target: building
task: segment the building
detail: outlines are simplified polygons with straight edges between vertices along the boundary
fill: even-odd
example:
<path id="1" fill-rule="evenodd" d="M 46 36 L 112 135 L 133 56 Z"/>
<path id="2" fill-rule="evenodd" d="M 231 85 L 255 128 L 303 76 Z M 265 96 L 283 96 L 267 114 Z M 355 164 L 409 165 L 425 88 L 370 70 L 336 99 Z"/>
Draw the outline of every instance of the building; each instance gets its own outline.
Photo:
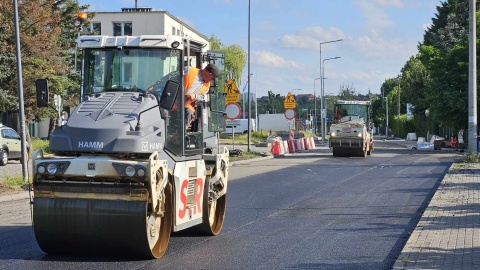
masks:
<path id="1" fill-rule="evenodd" d="M 315 98 L 316 97 L 312 94 L 297 94 L 299 95 L 295 95 L 295 99 L 297 100 L 304 99 L 304 98 L 309 101 L 313 101 Z"/>
<path id="2" fill-rule="evenodd" d="M 95 17 L 91 19 L 91 24 L 88 30 L 92 33 L 103 35 L 121 36 L 124 35 L 132 36 L 147 35 L 174 35 L 188 37 L 203 44 L 209 49 L 209 39 L 192 28 L 166 11 L 160 10 L 154 10 L 151 8 L 148 7 L 144 8 L 123 8 L 118 12 L 96 12 Z"/>

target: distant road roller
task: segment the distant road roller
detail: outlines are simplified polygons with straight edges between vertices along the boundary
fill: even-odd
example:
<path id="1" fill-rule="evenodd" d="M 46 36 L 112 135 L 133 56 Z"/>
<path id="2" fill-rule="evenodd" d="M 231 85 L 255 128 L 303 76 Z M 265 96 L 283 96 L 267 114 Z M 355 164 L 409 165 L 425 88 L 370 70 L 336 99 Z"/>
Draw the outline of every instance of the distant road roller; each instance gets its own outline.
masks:
<path id="1" fill-rule="evenodd" d="M 329 145 L 332 150 L 333 157 L 342 156 L 366 157 L 374 150 L 373 131 L 373 123 L 371 119 L 371 105 L 370 101 L 351 101 L 339 100 L 335 102 L 335 113 L 336 117 L 330 128 L 330 134 Z"/>
<path id="2" fill-rule="evenodd" d="M 189 228 L 203 235 L 216 235 L 221 231 L 225 218 L 229 160 L 229 154 L 226 148 L 213 151 L 206 146 L 204 133 L 225 131 L 225 121 L 224 117 L 225 97 L 216 87 L 223 79 L 223 73 L 211 83 L 209 92 L 204 99 L 195 103 L 196 119 L 190 128 L 186 128 L 183 87 L 187 67 L 184 63 L 197 63 L 197 69 L 212 63 L 224 70 L 224 54 L 217 52 L 202 51 L 206 44 L 176 36 L 162 35 L 142 36 L 80 36 L 77 41 L 83 55 L 80 93 L 81 101 L 71 114 L 66 122 L 58 125 L 50 135 L 50 150 L 55 154 L 47 156 L 39 149 L 33 153 L 33 226 L 36 239 L 41 249 L 48 254 L 123 254 L 148 258 L 160 258 L 167 249 L 171 233 Z M 37 105 L 41 107 L 51 106 L 49 102 L 48 79 L 37 79 Z"/>

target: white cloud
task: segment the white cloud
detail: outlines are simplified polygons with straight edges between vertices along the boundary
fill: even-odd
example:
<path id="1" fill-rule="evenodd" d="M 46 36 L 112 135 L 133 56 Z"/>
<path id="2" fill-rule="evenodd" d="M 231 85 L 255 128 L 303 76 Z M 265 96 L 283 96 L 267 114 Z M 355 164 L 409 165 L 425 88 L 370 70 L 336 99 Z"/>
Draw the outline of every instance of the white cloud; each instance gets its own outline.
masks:
<path id="1" fill-rule="evenodd" d="M 272 68 L 291 68 L 298 69 L 303 68 L 301 64 L 295 61 L 287 60 L 282 57 L 277 55 L 272 52 L 268 51 L 256 51 L 251 53 L 252 56 L 251 63 L 261 66 Z"/>
<path id="2" fill-rule="evenodd" d="M 383 29 L 387 29 L 395 26 L 396 24 L 389 17 L 387 13 L 384 9 L 393 7 L 396 8 L 400 8 L 403 6 L 400 0 L 362 0 L 357 0 L 355 3 L 359 9 L 363 11 L 363 15 L 365 19 L 365 29 L 369 29 L 369 32 L 373 34 L 381 35 Z"/>
<path id="3" fill-rule="evenodd" d="M 300 29 L 293 34 L 288 34 L 281 36 L 278 40 L 277 46 L 282 48 L 293 49 L 318 50 L 320 42 L 341 39 L 345 37 L 344 33 L 340 29 L 332 27 L 325 29 L 319 26 L 311 26 Z"/>

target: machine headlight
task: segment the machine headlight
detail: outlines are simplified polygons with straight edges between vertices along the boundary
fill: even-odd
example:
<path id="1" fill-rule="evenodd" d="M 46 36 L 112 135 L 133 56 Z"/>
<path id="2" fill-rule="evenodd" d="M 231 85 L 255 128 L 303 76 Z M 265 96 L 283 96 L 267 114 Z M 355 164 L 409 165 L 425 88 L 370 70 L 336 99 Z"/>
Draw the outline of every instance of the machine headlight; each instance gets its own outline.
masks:
<path id="1" fill-rule="evenodd" d="M 362 133 L 358 133 L 357 137 L 358 136 L 360 138 L 362 138 Z"/>
<path id="2" fill-rule="evenodd" d="M 130 177 L 134 176 L 135 174 L 135 168 L 132 166 L 130 165 L 126 167 L 125 170 L 125 174 Z"/>
<path id="3" fill-rule="evenodd" d="M 145 172 L 146 173 L 144 169 L 142 168 L 141 168 L 137 170 L 137 175 L 141 177 L 145 176 Z"/>
<path id="4" fill-rule="evenodd" d="M 47 169 L 48 173 L 53 174 L 55 174 L 57 171 L 57 164 L 51 163 L 49 165 L 48 163 Z"/>
<path id="5" fill-rule="evenodd" d="M 333 137 L 337 136 L 336 135 L 336 133 L 335 132 L 331 132 L 330 136 Z"/>
<path id="6" fill-rule="evenodd" d="M 45 167 L 43 166 L 38 166 L 37 168 L 37 172 L 42 174 L 45 173 Z"/>
<path id="7" fill-rule="evenodd" d="M 172 48 L 176 48 L 181 44 L 177 41 L 174 41 L 175 42 L 172 42 L 171 46 Z"/>

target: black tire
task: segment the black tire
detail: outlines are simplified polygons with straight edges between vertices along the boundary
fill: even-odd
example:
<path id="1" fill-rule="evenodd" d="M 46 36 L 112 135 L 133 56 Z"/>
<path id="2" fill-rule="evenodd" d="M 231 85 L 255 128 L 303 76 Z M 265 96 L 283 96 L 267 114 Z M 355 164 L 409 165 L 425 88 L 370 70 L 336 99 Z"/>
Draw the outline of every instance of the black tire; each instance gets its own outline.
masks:
<path id="1" fill-rule="evenodd" d="M 0 160 L 0 166 L 6 166 L 8 163 L 8 151 L 5 149 L 1 151 Z"/>

